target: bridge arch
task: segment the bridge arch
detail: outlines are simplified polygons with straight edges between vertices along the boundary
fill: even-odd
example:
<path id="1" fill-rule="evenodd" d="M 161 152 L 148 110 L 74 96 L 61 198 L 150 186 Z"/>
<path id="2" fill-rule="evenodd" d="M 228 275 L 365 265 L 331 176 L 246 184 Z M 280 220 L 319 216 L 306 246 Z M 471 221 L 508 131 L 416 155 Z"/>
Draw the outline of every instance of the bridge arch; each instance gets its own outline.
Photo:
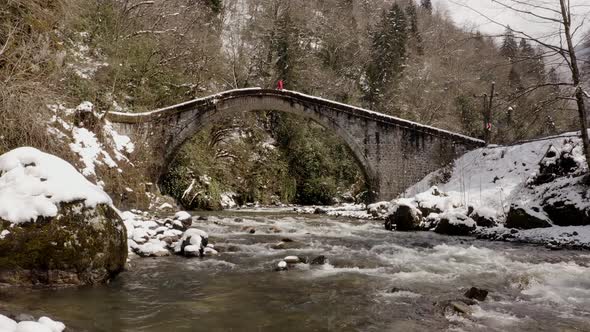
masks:
<path id="1" fill-rule="evenodd" d="M 299 115 L 311 119 L 326 128 L 332 131 L 348 145 L 364 174 L 367 185 L 375 194 L 374 199 L 391 199 L 430 172 L 435 170 L 458 155 L 470 149 L 483 145 L 482 141 L 446 131 L 336 102 L 285 90 L 267 90 L 255 88 L 229 91 L 149 112 L 135 114 L 112 112 L 107 115 L 118 131 L 148 142 L 153 149 L 156 156 L 161 159 L 161 172 L 167 168 L 181 146 L 199 131 L 225 117 L 245 112 L 271 110 Z"/>

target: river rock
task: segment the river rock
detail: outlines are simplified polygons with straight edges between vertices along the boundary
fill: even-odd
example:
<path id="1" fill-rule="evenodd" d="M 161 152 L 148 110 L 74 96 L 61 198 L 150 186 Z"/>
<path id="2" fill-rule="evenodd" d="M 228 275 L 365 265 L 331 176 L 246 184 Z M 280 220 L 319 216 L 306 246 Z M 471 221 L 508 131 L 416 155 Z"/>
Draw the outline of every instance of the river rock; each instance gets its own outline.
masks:
<path id="1" fill-rule="evenodd" d="M 440 220 L 436 226 L 435 231 L 437 233 L 449 235 L 453 235 L 460 236 L 468 235 L 476 229 L 476 225 L 475 221 L 459 211 L 451 210 L 446 212 L 439 215 Z"/>
<path id="2" fill-rule="evenodd" d="M 316 214 L 325 214 L 329 211 L 326 208 L 322 207 L 317 207 L 315 208 L 313 213 Z"/>
<path id="3" fill-rule="evenodd" d="M 43 316 L 38 319 L 38 322 L 48 327 L 53 331 L 51 332 L 62 332 L 67 327 L 61 322 L 52 320 L 51 318 L 44 316 Z"/>
<path id="4" fill-rule="evenodd" d="M 14 318 L 17 322 L 24 321 L 35 321 L 35 319 L 33 315 L 22 313 L 18 313 Z"/>
<path id="5" fill-rule="evenodd" d="M 181 222 L 183 230 L 185 230 L 192 226 L 192 217 L 188 212 L 184 211 L 180 211 L 175 214 L 174 219 Z"/>
<path id="6" fill-rule="evenodd" d="M 552 227 L 549 218 L 542 212 L 540 208 L 535 206 L 531 207 L 522 207 L 516 204 L 512 204 L 508 213 L 505 224 L 505 227 L 509 228 L 526 229 L 539 228 L 543 228 Z"/>
<path id="7" fill-rule="evenodd" d="M 89 208 L 81 201 L 60 204 L 56 217 L 39 217 L 36 221 L 13 225 L 0 219 L 0 230 L 9 228 L 11 233 L 0 240 L 0 283 L 20 285 L 74 285 L 97 284 L 107 281 L 123 270 L 128 253 L 126 228 L 116 212 L 110 205 L 100 204 L 93 208 Z"/>
<path id="8" fill-rule="evenodd" d="M 297 256 L 288 256 L 284 258 L 283 261 L 287 262 L 289 264 L 296 264 L 301 262 L 301 259 Z"/>
<path id="9" fill-rule="evenodd" d="M 420 211 L 416 208 L 410 205 L 406 204 L 401 204 L 397 206 L 394 212 L 390 214 L 386 217 L 385 224 L 385 228 L 388 230 L 407 231 L 411 231 L 418 230 L 420 226 L 422 219 L 422 215 Z"/>
<path id="10" fill-rule="evenodd" d="M 465 315 L 469 316 L 472 315 L 473 311 L 469 306 L 462 302 L 458 301 L 451 301 L 450 304 L 450 308 L 454 310 L 456 312 Z"/>
<path id="11" fill-rule="evenodd" d="M 141 257 L 161 257 L 171 255 L 167 248 L 169 243 L 156 239 L 150 239 L 149 241 L 143 244 L 138 245 L 132 248 L 135 253 Z"/>
<path id="12" fill-rule="evenodd" d="M 298 249 L 304 246 L 302 243 L 294 241 L 286 241 L 282 241 L 277 243 L 270 246 L 271 249 L 277 250 L 281 250 Z"/>
<path id="13" fill-rule="evenodd" d="M 497 219 L 497 214 L 493 209 L 481 207 L 475 210 L 471 205 L 468 211 L 467 217 L 468 216 L 476 222 L 477 226 L 482 227 L 489 228 L 498 226 Z"/>
<path id="14" fill-rule="evenodd" d="M 268 228 L 268 232 L 271 233 L 281 233 L 282 231 L 281 229 L 275 226 L 272 226 Z"/>
<path id="15" fill-rule="evenodd" d="M 484 301 L 488 295 L 488 291 L 483 289 L 480 289 L 475 287 L 471 287 L 464 295 L 466 297 L 470 299 L 475 299 L 479 301 Z"/>
<path id="16" fill-rule="evenodd" d="M 327 261 L 326 257 L 322 255 L 321 255 L 312 259 L 310 263 L 312 265 L 324 265 Z"/>
<path id="17" fill-rule="evenodd" d="M 280 261 L 277 265 L 277 266 L 276 270 L 279 271 L 284 271 L 288 269 L 288 265 L 286 261 Z"/>
<path id="18" fill-rule="evenodd" d="M 217 250 L 211 247 L 208 246 L 204 248 L 203 253 L 206 256 L 215 256 L 219 254 Z"/>
<path id="19" fill-rule="evenodd" d="M 181 238 L 177 243 L 174 248 L 174 253 L 180 255 L 187 257 L 195 257 L 199 256 L 202 257 L 204 253 L 204 249 L 208 243 L 208 234 L 202 230 L 191 228 L 185 232 Z"/>
<path id="20" fill-rule="evenodd" d="M 244 232 L 252 234 L 255 234 L 256 230 L 254 227 L 248 226 L 246 226 L 242 228 L 241 231 Z"/>

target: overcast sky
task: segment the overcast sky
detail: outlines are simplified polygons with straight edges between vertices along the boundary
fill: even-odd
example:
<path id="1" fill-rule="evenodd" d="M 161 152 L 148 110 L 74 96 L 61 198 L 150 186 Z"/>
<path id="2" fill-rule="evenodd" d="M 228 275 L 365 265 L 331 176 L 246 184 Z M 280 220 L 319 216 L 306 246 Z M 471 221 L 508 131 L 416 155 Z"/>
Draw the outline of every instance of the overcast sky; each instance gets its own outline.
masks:
<path id="1" fill-rule="evenodd" d="M 504 24 L 508 24 L 515 30 L 523 31 L 536 37 L 542 36 L 552 31 L 556 31 L 555 25 L 550 23 L 546 20 L 537 19 L 528 15 L 516 13 L 489 0 L 433 0 L 434 5 L 438 8 L 442 10 L 446 8 L 453 19 L 457 24 L 476 28 L 484 33 L 489 34 L 501 33 L 504 29 L 498 25 L 491 22 L 480 14 L 475 11 L 477 11 L 492 19 Z M 573 8 L 573 13 L 577 19 L 577 23 L 581 22 L 582 16 L 589 16 L 590 10 L 590 0 L 570 0 Z M 527 1 L 546 4 L 552 8 L 559 9 L 559 0 L 524 0 Z M 542 15 L 554 15 L 554 13 L 536 9 L 536 13 Z M 584 33 L 590 31 L 590 21 L 583 24 Z M 511 0 L 500 0 L 507 4 L 514 5 Z M 578 37 L 582 37 L 582 33 L 578 33 Z"/>

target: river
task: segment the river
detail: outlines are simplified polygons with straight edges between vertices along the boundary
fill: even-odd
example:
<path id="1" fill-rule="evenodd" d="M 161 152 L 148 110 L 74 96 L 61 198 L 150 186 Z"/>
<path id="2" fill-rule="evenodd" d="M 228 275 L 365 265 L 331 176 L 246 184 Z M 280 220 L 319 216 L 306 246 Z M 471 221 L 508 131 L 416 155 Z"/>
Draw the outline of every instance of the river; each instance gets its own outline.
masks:
<path id="1" fill-rule="evenodd" d="M 304 216 L 281 213 L 224 213 L 209 216 L 208 221 L 195 221 L 194 226 L 209 232 L 210 241 L 223 251 L 215 258 L 189 259 L 178 257 L 131 260 L 132 268 L 105 286 L 76 289 L 46 290 L 1 290 L 0 297 L 6 307 L 35 314 L 45 314 L 62 321 L 76 331 L 398 331 L 590 331 L 590 253 L 581 251 L 554 251 L 538 246 L 484 241 L 471 238 L 441 236 L 430 232 L 403 233 L 385 231 L 381 223 L 313 215 Z M 436 304 L 459 298 L 471 286 L 487 289 L 490 293 L 485 301 L 471 307 L 473 313 L 467 318 Z M 278 262 L 287 255 L 314 257 L 324 254 L 329 262 L 323 265 L 298 264 L 288 271 L 273 271 Z M 285 238 L 289 238 L 288 249 L 270 248 Z M 257 232 L 250 234 L 248 227 L 253 227 Z"/>

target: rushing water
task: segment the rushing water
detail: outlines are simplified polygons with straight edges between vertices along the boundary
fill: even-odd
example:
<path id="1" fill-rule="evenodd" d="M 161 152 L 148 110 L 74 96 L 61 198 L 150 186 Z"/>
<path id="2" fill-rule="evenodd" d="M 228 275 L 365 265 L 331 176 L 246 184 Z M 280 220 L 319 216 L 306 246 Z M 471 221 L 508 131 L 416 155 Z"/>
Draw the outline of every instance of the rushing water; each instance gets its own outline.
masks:
<path id="1" fill-rule="evenodd" d="M 588 252 L 566 251 L 551 251 L 542 247 L 480 241 L 475 239 L 440 236 L 429 232 L 409 233 L 386 232 L 380 222 L 339 219 L 326 217 L 267 214 L 239 215 L 243 222 L 226 213 L 205 221 L 195 221 L 195 226 L 210 233 L 210 241 L 225 251 L 215 258 L 189 259 L 178 257 L 133 260 L 131 270 L 122 274 L 109 285 L 91 288 L 57 290 L 1 291 L 0 300 L 10 308 L 52 316 L 79 331 L 433 331 L 590 331 L 590 256 Z M 472 307 L 473 313 L 468 319 L 435 304 L 458 298 L 471 286 L 487 289 L 491 293 L 484 302 Z M 284 256 L 293 255 L 313 257 L 324 254 L 330 262 L 322 266 L 300 264 L 288 271 L 277 272 L 273 269 Z M 296 249 L 271 249 L 272 245 L 287 237 L 296 241 Z M 255 227 L 256 234 L 247 233 L 247 226 Z M 401 291 L 389 293 L 394 286 Z"/>

